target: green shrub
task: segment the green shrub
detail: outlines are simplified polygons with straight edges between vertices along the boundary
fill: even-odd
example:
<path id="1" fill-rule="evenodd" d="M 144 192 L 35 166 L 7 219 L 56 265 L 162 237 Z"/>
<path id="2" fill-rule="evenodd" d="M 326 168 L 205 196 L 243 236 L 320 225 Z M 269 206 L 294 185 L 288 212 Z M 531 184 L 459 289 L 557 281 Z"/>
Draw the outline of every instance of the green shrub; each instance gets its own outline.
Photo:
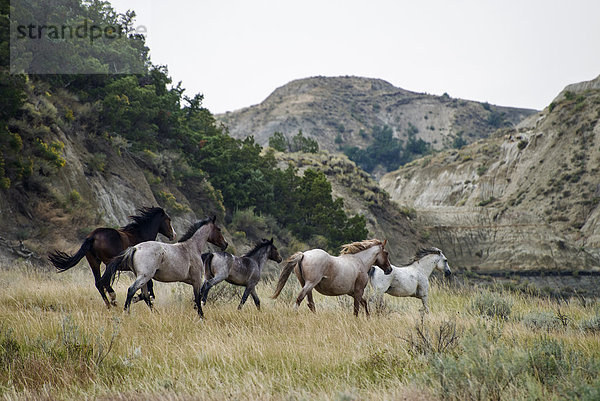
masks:
<path id="1" fill-rule="evenodd" d="M 431 365 L 430 371 L 426 373 L 426 381 L 437 392 L 441 399 L 454 400 L 491 400 L 512 399 L 518 383 L 522 378 L 523 357 L 507 346 L 490 341 L 487 337 L 479 335 L 472 335 L 461 340 L 462 351 L 455 354 L 438 354 L 431 357 L 429 361 Z"/>
<path id="2" fill-rule="evenodd" d="M 59 383 L 66 388 L 73 385 L 92 380 L 112 350 L 119 333 L 119 319 L 114 320 L 112 332 L 108 333 L 100 333 L 93 337 L 82 332 L 69 315 L 62 319 L 62 323 L 55 339 L 18 337 L 10 330 L 0 326 L 0 388 L 31 389 L 40 389 L 52 382 L 54 386 Z M 120 363 L 111 360 L 111 369 L 123 367 Z"/>
<path id="3" fill-rule="evenodd" d="M 493 202 L 497 199 L 493 196 L 489 198 L 481 201 L 478 204 L 478 206 L 484 207 Z"/>
<path id="4" fill-rule="evenodd" d="M 274 149 L 280 152 L 286 152 L 288 149 L 288 141 L 286 137 L 280 132 L 274 132 L 272 136 L 269 139 L 269 146 Z"/>
<path id="5" fill-rule="evenodd" d="M 185 213 L 190 211 L 190 208 L 187 206 L 178 202 L 176 198 L 171 192 L 162 190 L 158 194 L 158 198 L 162 201 L 166 208 L 176 215 Z"/>
<path id="6" fill-rule="evenodd" d="M 486 120 L 487 124 L 495 128 L 499 128 L 505 124 L 506 123 L 505 118 L 505 113 L 502 113 L 494 110 L 489 113 L 489 114 Z"/>
<path id="7" fill-rule="evenodd" d="M 517 146 L 519 150 L 524 150 L 522 149 L 526 148 L 529 143 L 526 139 L 520 140 Z"/>
<path id="8" fill-rule="evenodd" d="M 75 119 L 73 110 L 69 108 L 66 108 L 65 115 L 65 119 L 69 122 L 73 122 L 74 120 Z"/>
<path id="9" fill-rule="evenodd" d="M 275 132 L 269 139 L 269 146 L 274 149 L 281 152 L 293 152 L 316 153 L 319 151 L 318 141 L 304 136 L 300 129 L 299 132 L 290 140 L 285 137 L 281 132 Z"/>
<path id="10" fill-rule="evenodd" d="M 89 159 L 89 164 L 92 170 L 95 171 L 100 172 L 104 172 L 106 165 L 106 163 L 107 155 L 103 153 L 96 153 Z"/>
<path id="11" fill-rule="evenodd" d="M 564 94 L 565 99 L 570 101 L 571 99 L 572 101 L 575 97 L 575 93 L 574 93 L 570 91 L 566 91 Z"/>
<path id="12" fill-rule="evenodd" d="M 415 138 L 419 130 L 409 122 L 409 126 L 406 131 L 407 139 L 406 143 L 399 139 L 394 137 L 394 133 L 392 128 L 388 126 L 374 126 L 371 135 L 373 142 L 365 149 L 361 149 L 357 147 L 345 147 L 344 152 L 347 156 L 364 170 L 368 172 L 372 172 L 379 166 L 383 167 L 388 171 L 396 170 L 399 166 L 404 165 L 415 159 L 430 153 L 431 151 L 431 145 L 421 139 Z"/>
<path id="13" fill-rule="evenodd" d="M 449 353 L 453 351 L 459 346 L 462 333 L 461 330 L 457 329 L 456 322 L 452 321 L 442 321 L 439 326 L 434 328 L 428 327 L 424 324 L 424 319 L 415 326 L 415 333 L 406 339 L 409 353 L 416 355 L 425 355 Z"/>
<path id="14" fill-rule="evenodd" d="M 236 231 L 243 232 L 247 235 L 245 236 L 256 240 L 265 236 L 268 229 L 264 216 L 261 216 L 254 213 L 254 208 L 247 208 L 249 209 L 239 210 L 234 213 L 231 224 L 231 228 Z"/>
<path id="15" fill-rule="evenodd" d="M 557 323 L 556 319 L 554 315 L 548 312 L 531 312 L 523 316 L 522 321 L 524 325 L 528 328 L 533 329 L 538 329 L 549 330 L 555 328 Z"/>
<path id="16" fill-rule="evenodd" d="M 600 333 L 600 315 L 597 315 L 597 316 L 587 319 L 584 320 L 579 323 L 579 327 L 584 331 L 592 333 Z"/>
<path id="17" fill-rule="evenodd" d="M 570 365 L 568 360 L 568 356 L 563 343 L 555 339 L 549 338 L 542 338 L 534 343 L 533 347 L 528 351 L 528 361 L 529 369 L 534 377 L 540 382 L 545 385 L 552 385 L 570 371 Z"/>
<path id="18" fill-rule="evenodd" d="M 81 200 L 81 196 L 77 190 L 72 190 L 69 194 L 69 200 L 72 205 L 74 205 L 78 204 Z"/>
<path id="19" fill-rule="evenodd" d="M 49 144 L 45 142 L 41 139 L 37 138 L 36 141 L 37 148 L 37 152 L 38 156 L 45 160 L 49 161 L 53 165 L 58 168 L 63 167 L 66 163 L 66 159 L 60 155 L 65 146 L 63 142 L 57 140 L 53 141 Z"/>
<path id="20" fill-rule="evenodd" d="M 488 291 L 484 291 L 483 293 L 477 294 L 471 303 L 470 308 L 471 311 L 480 315 L 504 320 L 508 318 L 511 313 L 513 302 L 500 296 L 501 295 Z"/>

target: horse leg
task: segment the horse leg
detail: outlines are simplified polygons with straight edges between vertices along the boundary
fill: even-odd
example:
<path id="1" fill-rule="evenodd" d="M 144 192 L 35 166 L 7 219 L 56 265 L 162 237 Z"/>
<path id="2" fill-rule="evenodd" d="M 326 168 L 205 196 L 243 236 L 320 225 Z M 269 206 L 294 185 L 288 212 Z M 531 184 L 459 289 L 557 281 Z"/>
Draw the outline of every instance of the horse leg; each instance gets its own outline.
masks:
<path id="1" fill-rule="evenodd" d="M 147 284 L 146 284 L 148 292 L 148 299 L 151 301 L 156 298 L 153 290 L 153 279 L 149 280 Z"/>
<path id="2" fill-rule="evenodd" d="M 198 314 L 201 319 L 204 319 L 204 316 L 202 308 L 201 296 L 201 292 L 202 288 L 200 279 L 198 282 L 195 282 L 191 285 L 193 285 L 194 298 Z"/>
<path id="3" fill-rule="evenodd" d="M 129 312 L 129 308 L 133 297 L 137 291 L 138 290 L 147 283 L 147 282 L 150 278 L 149 276 L 143 275 L 142 276 L 138 276 L 132 285 L 128 288 L 126 301 L 124 307 L 124 311 L 125 311 Z"/>
<path id="4" fill-rule="evenodd" d="M 307 300 L 309 309 L 314 313 L 316 313 L 314 300 L 313 297 L 312 290 L 307 292 Z"/>
<path id="5" fill-rule="evenodd" d="M 110 298 L 110 303 L 111 305 L 116 307 L 117 305 L 116 299 L 116 295 L 115 291 L 109 283 L 105 288 L 106 292 L 107 291 Z"/>
<path id="6" fill-rule="evenodd" d="M 106 305 L 109 310 L 111 305 L 105 293 L 104 288 L 99 282 L 101 277 L 100 269 L 101 261 L 89 252 L 86 254 L 86 258 L 90 266 L 94 276 L 95 281 L 95 285 Z M 116 305 L 116 302 L 113 304 Z"/>
<path id="7" fill-rule="evenodd" d="M 298 309 L 302 301 L 307 295 L 316 285 L 318 283 L 312 283 L 306 280 L 305 284 L 299 294 L 296 301 L 295 308 Z"/>
<path id="8" fill-rule="evenodd" d="M 113 288 L 109 285 L 106 288 L 110 297 L 110 301 L 111 305 L 116 307 L 117 305 L 116 298 L 116 294 Z"/>
<path id="9" fill-rule="evenodd" d="M 429 313 L 428 301 L 428 297 L 427 295 L 423 295 L 422 297 L 421 295 L 421 299 L 423 306 L 422 310 L 421 308 L 422 313 Z"/>
<path id="10" fill-rule="evenodd" d="M 152 308 L 152 302 L 155 298 L 153 290 L 153 281 L 151 278 L 142 289 L 141 293 L 139 295 L 135 295 L 132 299 L 132 303 L 134 304 L 138 302 L 143 300 L 144 301 Z M 146 292 L 143 291 L 144 287 L 148 289 L 147 290 Z"/>
<path id="11" fill-rule="evenodd" d="M 153 310 L 154 312 L 153 307 L 152 300 L 151 300 L 148 289 L 148 283 L 150 283 L 152 281 L 150 280 L 141 288 L 142 294 L 141 296 L 146 303 L 152 312 Z"/>
<path id="12" fill-rule="evenodd" d="M 354 302 L 353 314 L 357 317 L 358 317 L 360 306 L 360 297 L 359 299 L 356 295 L 352 295 Z"/>
<path id="13" fill-rule="evenodd" d="M 420 285 L 419 285 L 416 292 L 417 297 L 421 299 L 423 306 L 422 310 L 421 308 L 421 313 L 429 313 L 428 302 L 428 297 L 427 292 L 428 294 L 428 287 L 424 288 Z"/>
<path id="14" fill-rule="evenodd" d="M 260 300 L 256 292 L 255 288 L 253 288 L 251 292 L 251 295 L 255 304 L 255 305 L 260 312 Z"/>
<path id="15" fill-rule="evenodd" d="M 355 293 L 355 299 L 358 299 L 360 304 L 361 305 L 362 305 L 365 311 L 366 316 L 369 317 L 368 303 L 364 297 L 364 288 L 360 289 Z"/>
<path id="16" fill-rule="evenodd" d="M 360 302 L 363 306 L 367 317 L 370 316 L 368 308 L 368 304 L 364 297 L 362 297 Z"/>
<path id="17" fill-rule="evenodd" d="M 313 298 L 312 289 L 306 293 L 308 305 L 309 309 L 314 313 L 316 312 L 315 307 L 314 299 Z M 297 272 L 296 273 L 297 279 L 298 279 L 302 287 L 304 287 L 306 283 L 303 276 Z M 296 304 L 295 306 L 296 310 L 299 304 Z"/>
<path id="18" fill-rule="evenodd" d="M 224 280 L 225 280 L 226 276 L 224 275 L 218 275 L 208 280 L 205 280 L 202 286 L 200 291 L 201 301 L 203 305 L 205 305 L 207 300 L 208 291 L 215 285 L 219 283 Z"/>
<path id="19" fill-rule="evenodd" d="M 354 301 L 354 315 L 357 317 L 360 309 L 360 305 L 364 306 L 366 315 L 369 316 L 369 314 L 366 300 L 363 298 L 365 288 L 368 280 L 367 276 L 364 277 L 360 274 L 355 283 L 354 291 L 353 295 Z"/>
<path id="20" fill-rule="evenodd" d="M 250 285 L 247 285 L 244 292 L 239 305 L 237 309 L 240 310 L 241 310 L 252 290 Z"/>
<path id="21" fill-rule="evenodd" d="M 116 299 L 116 295 L 115 291 L 109 283 L 105 288 L 106 292 L 107 291 L 110 298 L 110 303 L 111 305 L 116 307 L 117 305 Z"/>

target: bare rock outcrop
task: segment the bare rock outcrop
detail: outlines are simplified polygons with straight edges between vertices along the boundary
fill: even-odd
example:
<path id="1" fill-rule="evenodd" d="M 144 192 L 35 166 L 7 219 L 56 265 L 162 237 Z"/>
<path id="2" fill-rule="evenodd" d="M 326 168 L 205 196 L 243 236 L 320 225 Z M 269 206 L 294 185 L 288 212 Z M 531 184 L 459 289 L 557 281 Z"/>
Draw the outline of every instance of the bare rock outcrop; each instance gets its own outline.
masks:
<path id="1" fill-rule="evenodd" d="M 516 128 L 501 130 L 491 138 L 477 142 L 458 150 L 440 152 L 414 162 L 382 177 L 380 184 L 397 203 L 414 207 L 431 241 L 443 248 L 461 267 L 488 270 L 550 269 L 560 270 L 598 269 L 600 253 L 600 190 L 598 186 L 600 175 L 600 90 L 585 84 L 577 96 L 560 97 L 550 106 Z"/>

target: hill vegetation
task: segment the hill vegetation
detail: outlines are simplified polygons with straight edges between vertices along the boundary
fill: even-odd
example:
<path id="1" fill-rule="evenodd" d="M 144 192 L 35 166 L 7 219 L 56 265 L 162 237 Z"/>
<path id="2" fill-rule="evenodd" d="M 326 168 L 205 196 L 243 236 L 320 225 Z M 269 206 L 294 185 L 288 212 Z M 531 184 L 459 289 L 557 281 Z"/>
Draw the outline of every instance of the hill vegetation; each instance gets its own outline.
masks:
<path id="1" fill-rule="evenodd" d="M 364 150 L 356 146 L 344 148 L 344 152 L 349 158 L 357 163 L 361 168 L 372 174 L 378 166 L 386 171 L 393 171 L 413 160 L 422 157 L 431 152 L 431 145 L 421 139 L 415 138 L 419 130 L 410 123 L 407 135 L 408 138 L 406 144 L 401 140 L 393 136 L 393 131 L 389 126 L 379 127 L 374 127 L 372 131 L 372 143 Z"/>
<path id="2" fill-rule="evenodd" d="M 334 252 L 343 243 L 364 239 L 368 235 L 364 218 L 358 215 L 346 215 L 342 208 L 343 200 L 332 198 L 330 185 L 322 173 L 309 170 L 299 177 L 293 168 L 279 169 L 272 153 L 262 153 L 262 147 L 251 138 L 234 139 L 217 123 L 211 113 L 202 106 L 203 95 L 188 97 L 180 84 L 173 84 L 166 67 L 147 64 L 145 75 L 55 75 L 43 76 L 9 75 L 5 66 L 2 71 L 2 92 L 0 182 L 6 203 L 14 205 L 26 196 L 67 207 L 84 202 L 95 203 L 94 194 L 77 186 L 67 185 L 69 194 L 57 195 L 57 189 L 64 186 L 64 177 L 79 173 L 69 171 L 81 151 L 76 149 L 83 142 L 85 149 L 85 175 L 122 176 L 123 172 L 108 161 L 127 157 L 141 169 L 152 190 L 152 196 L 174 214 L 216 212 L 231 221 L 235 212 L 252 208 L 254 213 L 273 216 L 275 222 L 301 241 L 307 241 L 316 236 L 327 237 L 326 248 Z M 131 32 L 135 13 L 118 16 L 107 3 L 94 1 L 69 8 L 70 18 L 86 18 L 99 25 L 119 25 L 124 32 Z M 132 33 L 130 39 L 131 45 L 118 50 L 128 53 L 128 57 L 147 57 L 143 37 Z M 37 214 L 33 207 L 20 213 L 30 219 Z M 2 65 L 8 66 L 5 35 Z M 8 1 L 2 0 L 2 15 L 6 20 Z M 311 146 L 309 139 L 305 138 L 299 146 Z M 68 7 L 68 1 L 62 1 L 56 7 Z"/>

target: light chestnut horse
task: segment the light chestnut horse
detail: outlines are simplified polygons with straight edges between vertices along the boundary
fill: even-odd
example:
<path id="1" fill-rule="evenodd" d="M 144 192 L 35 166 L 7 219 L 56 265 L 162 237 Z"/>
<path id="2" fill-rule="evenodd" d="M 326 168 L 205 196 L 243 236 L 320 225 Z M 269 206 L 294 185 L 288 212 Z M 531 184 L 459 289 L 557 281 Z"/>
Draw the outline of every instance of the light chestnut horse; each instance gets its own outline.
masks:
<path id="1" fill-rule="evenodd" d="M 430 248 L 428 249 L 420 249 L 417 253 L 413 261 L 410 265 L 401 267 L 392 266 L 392 270 L 391 274 L 386 274 L 379 268 L 374 266 L 369 274 L 371 284 L 377 295 L 375 296 L 381 296 L 385 293 L 398 297 L 415 297 L 421 299 L 423 305 L 422 312 L 429 312 L 428 302 L 429 282 L 429 275 L 436 269 L 444 273 L 445 277 L 451 275 L 451 271 L 447 259 L 441 250 L 437 248 Z"/>
<path id="2" fill-rule="evenodd" d="M 152 310 L 152 305 L 147 294 L 146 283 L 151 279 L 163 282 L 184 282 L 193 286 L 194 296 L 199 316 L 203 318 L 203 313 L 200 300 L 200 293 L 203 277 L 203 265 L 201 255 L 207 241 L 225 250 L 229 244 L 223 237 L 220 229 L 215 223 L 216 217 L 200 220 L 192 225 L 178 243 L 169 244 L 153 241 L 144 242 L 130 248 L 115 258 L 107 267 L 105 273 L 102 277 L 103 283 L 107 283 L 113 279 L 116 272 L 123 264 L 136 274 L 135 282 L 129 287 L 124 309 L 128 311 L 133 296 L 138 289 L 142 288 L 144 299 Z"/>
<path id="3" fill-rule="evenodd" d="M 382 242 L 376 239 L 352 243 L 342 246 L 341 256 L 333 256 L 320 249 L 316 249 L 296 253 L 286 260 L 286 264 L 280 275 L 275 292 L 272 298 L 277 298 L 293 270 L 303 288 L 298 295 L 295 306 L 297 309 L 304 298 L 308 296 L 308 308 L 315 313 L 315 306 L 312 294 L 313 287 L 321 294 L 330 296 L 349 295 L 354 298 L 354 315 L 358 316 L 360 305 L 363 305 L 366 314 L 369 315 L 367 303 L 363 296 L 368 279 L 368 272 L 372 265 L 377 265 L 387 272 L 392 272 L 388 253 L 384 248 L 387 241 Z"/>

